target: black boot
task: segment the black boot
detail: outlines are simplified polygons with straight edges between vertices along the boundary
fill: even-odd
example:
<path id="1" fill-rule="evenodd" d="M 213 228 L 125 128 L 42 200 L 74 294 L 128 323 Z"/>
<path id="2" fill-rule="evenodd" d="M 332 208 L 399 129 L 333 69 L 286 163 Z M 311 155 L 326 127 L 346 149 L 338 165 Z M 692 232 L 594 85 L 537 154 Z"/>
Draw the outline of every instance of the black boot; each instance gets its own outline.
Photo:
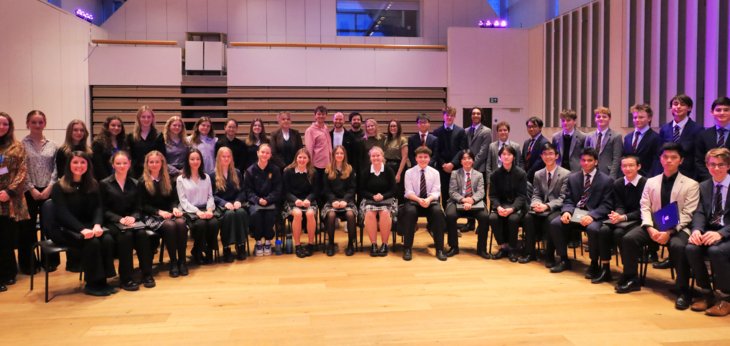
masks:
<path id="1" fill-rule="evenodd" d="M 590 265 L 586 271 L 584 277 L 591 280 L 597 276 L 600 270 L 600 268 L 598 262 L 592 260 Z"/>
<path id="2" fill-rule="evenodd" d="M 354 253 L 355 245 L 354 247 L 353 241 L 349 241 L 348 244 L 348 245 L 345 250 L 346 257 L 347 256 L 352 256 Z"/>
<path id="3" fill-rule="evenodd" d="M 612 277 L 610 268 L 610 264 L 606 263 L 602 265 L 598 274 L 591 279 L 591 283 L 596 284 L 603 282 L 608 282 L 612 281 Z"/>

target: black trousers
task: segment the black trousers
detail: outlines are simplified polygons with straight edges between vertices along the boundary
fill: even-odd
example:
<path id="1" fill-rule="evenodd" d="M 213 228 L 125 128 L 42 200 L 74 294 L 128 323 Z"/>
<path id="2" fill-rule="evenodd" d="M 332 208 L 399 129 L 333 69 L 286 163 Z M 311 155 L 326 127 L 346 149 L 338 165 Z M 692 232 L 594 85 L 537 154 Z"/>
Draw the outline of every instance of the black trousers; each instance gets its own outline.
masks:
<path id="1" fill-rule="evenodd" d="M 274 224 L 276 219 L 277 209 L 262 209 L 257 206 L 254 206 L 249 209 L 250 217 L 250 224 L 253 236 L 257 241 L 263 238 L 267 240 L 270 240 L 274 238 Z"/>
<path id="2" fill-rule="evenodd" d="M 497 212 L 494 211 L 489 214 L 489 224 L 496 240 L 499 245 L 508 244 L 511 249 L 517 249 L 518 245 L 518 232 L 520 224 L 522 220 L 522 216 L 520 212 L 514 212 L 506 217 L 499 216 Z"/>
<path id="3" fill-rule="evenodd" d="M 536 257 L 536 244 L 538 239 L 545 239 L 546 258 L 550 259 L 554 257 L 555 249 L 552 239 L 549 235 L 550 233 L 550 222 L 555 218 L 560 216 L 560 210 L 550 212 L 546 215 L 543 215 L 527 213 L 523 219 L 523 231 L 525 234 L 525 244 L 524 255 L 531 255 Z"/>
<path id="4" fill-rule="evenodd" d="M 78 249 L 82 266 L 84 271 L 84 280 L 88 283 L 95 283 L 103 281 L 107 278 L 111 278 L 116 276 L 114 261 L 114 252 L 115 244 L 113 236 L 108 232 L 104 232 L 102 236 L 88 239 L 84 239 L 79 232 L 75 232 L 67 229 L 60 229 L 57 233 L 58 237 L 52 240 L 60 245 L 71 248 Z M 88 229 L 93 226 L 87 225 Z"/>
<path id="5" fill-rule="evenodd" d="M 598 235 L 604 238 L 600 240 L 602 244 L 603 243 L 607 243 L 611 248 L 618 247 L 619 251 L 623 253 L 623 246 L 622 241 L 624 236 L 632 229 L 640 225 L 640 221 L 633 221 L 629 222 L 623 222 L 616 224 L 605 224 L 601 227 L 608 229 L 608 232 L 604 232 L 604 230 Z"/>
<path id="6" fill-rule="evenodd" d="M 18 230 L 17 240 L 18 256 L 18 263 L 21 270 L 26 273 L 30 272 L 31 261 L 38 261 L 32 251 L 33 245 L 38 241 L 37 234 L 37 222 L 40 212 L 40 208 L 45 200 L 38 201 L 33 198 L 28 190 L 25 195 L 28 211 L 30 215 L 30 219 L 28 220 L 21 221 Z M 50 264 L 57 265 L 60 261 L 58 256 L 54 256 L 54 258 L 48 260 Z M 36 187 L 41 192 L 44 188 L 42 187 Z M 38 264 L 34 267 L 38 268 Z"/>
<path id="7" fill-rule="evenodd" d="M 6 216 L 0 216 L 0 279 L 2 282 L 16 278 L 18 271 L 14 251 L 14 243 L 15 235 L 19 226 L 18 222 Z"/>
<path id="8" fill-rule="evenodd" d="M 457 228 L 457 219 L 461 217 L 464 218 L 476 218 L 478 225 L 476 230 L 477 236 L 477 243 L 476 247 L 477 251 L 483 250 L 486 251 L 487 239 L 487 235 L 489 224 L 489 214 L 486 209 L 465 211 L 467 210 L 457 210 L 456 205 L 452 203 L 446 207 L 446 226 L 448 237 L 448 243 L 451 248 L 459 248 Z"/>
<path id="9" fill-rule="evenodd" d="M 334 244 L 335 232 L 335 220 L 339 218 L 339 219 L 347 222 L 348 240 L 348 244 L 354 244 L 356 241 L 356 220 L 354 212 L 342 209 L 343 211 L 336 212 L 333 210 L 328 212 L 325 218 L 325 228 L 327 233 L 328 239 L 329 244 Z"/>
<path id="10" fill-rule="evenodd" d="M 444 240 L 445 219 L 443 211 L 438 203 L 434 201 L 426 208 L 424 208 L 412 201 L 406 201 L 404 207 L 403 219 L 404 229 L 404 247 L 411 250 L 413 243 L 416 223 L 419 216 L 425 216 L 431 226 L 431 230 L 433 234 L 434 242 L 436 250 L 443 250 Z"/>
<path id="11" fill-rule="evenodd" d="M 194 251 L 212 251 L 218 249 L 218 241 L 219 223 L 216 217 L 208 219 L 197 219 L 189 224 L 194 242 Z"/>
<path id="12" fill-rule="evenodd" d="M 584 228 L 579 224 L 571 222 L 567 224 L 563 224 L 560 217 L 557 217 L 550 222 L 550 236 L 555 246 L 557 255 L 560 256 L 563 261 L 568 260 L 567 251 L 567 243 L 566 238 L 575 230 L 580 230 Z M 594 221 L 585 228 L 589 238 L 590 256 L 591 260 L 598 260 L 600 248 L 598 241 L 598 235 L 602 225 L 602 221 Z M 610 247 L 609 249 L 609 260 L 610 258 Z"/>
<path id="13" fill-rule="evenodd" d="M 180 217 L 181 218 L 174 218 L 164 221 L 161 227 L 157 231 L 162 233 L 162 237 L 168 250 L 169 256 L 172 263 L 174 263 L 179 259 L 185 260 L 188 236 L 187 235 L 187 226 L 184 218 Z"/>
<path id="14" fill-rule="evenodd" d="M 221 228 L 221 241 L 224 247 L 234 244 L 243 244 L 247 232 L 249 220 L 249 216 L 245 209 L 241 208 L 234 210 L 225 210 L 219 220 Z"/>
<path id="15" fill-rule="evenodd" d="M 719 242 L 711 246 L 699 246 L 692 244 L 688 244 L 686 248 L 686 256 L 699 287 L 705 290 L 711 290 L 711 282 L 705 262 L 705 256 L 709 257 L 715 284 L 715 289 L 722 291 L 726 293 L 730 293 L 730 240 L 724 239 Z"/>
<path id="16" fill-rule="evenodd" d="M 623 238 L 622 258 L 624 269 L 624 278 L 632 278 L 637 276 L 638 268 L 638 260 L 642 253 L 642 247 L 650 244 L 655 243 L 650 237 L 647 231 L 640 227 L 636 227 L 627 233 Z M 686 247 L 688 243 L 689 235 L 684 232 L 678 232 L 671 236 L 668 243 L 669 253 L 669 257 L 676 271 L 676 280 L 675 284 L 677 289 L 684 291 L 689 290 L 689 285 L 690 269 L 685 252 Z"/>
<path id="17" fill-rule="evenodd" d="M 107 225 L 116 240 L 117 255 L 119 259 L 118 268 L 121 283 L 125 283 L 132 280 L 133 266 L 133 251 L 136 251 L 140 269 L 143 276 L 148 276 L 152 274 L 152 253 L 150 249 L 151 245 L 149 237 L 144 229 L 136 230 L 121 230 L 115 225 Z"/>
<path id="18" fill-rule="evenodd" d="M 447 203 L 449 199 L 449 188 L 451 173 L 446 173 L 442 171 L 440 167 L 438 169 L 440 178 L 441 190 L 441 205 L 444 211 L 447 207 Z"/>

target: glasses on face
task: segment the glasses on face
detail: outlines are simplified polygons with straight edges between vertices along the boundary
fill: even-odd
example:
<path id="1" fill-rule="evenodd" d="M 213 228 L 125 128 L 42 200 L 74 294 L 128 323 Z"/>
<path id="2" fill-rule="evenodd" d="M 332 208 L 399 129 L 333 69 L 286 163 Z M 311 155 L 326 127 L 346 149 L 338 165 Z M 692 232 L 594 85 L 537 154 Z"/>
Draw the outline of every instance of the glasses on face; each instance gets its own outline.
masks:
<path id="1" fill-rule="evenodd" d="M 710 168 L 716 169 L 717 168 L 726 168 L 729 166 L 725 163 L 709 163 L 706 165 Z"/>

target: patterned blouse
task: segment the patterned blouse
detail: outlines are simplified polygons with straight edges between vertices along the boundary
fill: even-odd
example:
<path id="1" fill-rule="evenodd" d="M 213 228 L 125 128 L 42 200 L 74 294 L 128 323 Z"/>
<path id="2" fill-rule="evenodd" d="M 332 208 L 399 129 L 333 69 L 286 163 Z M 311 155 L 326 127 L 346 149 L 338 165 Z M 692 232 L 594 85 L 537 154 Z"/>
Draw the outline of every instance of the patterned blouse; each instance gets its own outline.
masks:
<path id="1" fill-rule="evenodd" d="M 16 221 L 20 221 L 29 219 L 29 215 L 24 194 L 26 188 L 27 170 L 25 162 L 25 151 L 23 145 L 18 142 L 14 142 L 3 148 L 0 148 L 0 191 L 5 191 L 10 197 L 9 201 L 5 202 L 0 202 L 0 216 L 6 216 Z"/>
<path id="2" fill-rule="evenodd" d="M 27 177 L 27 182 L 26 186 L 27 190 L 37 187 L 46 187 L 56 182 L 57 174 L 55 162 L 55 156 L 58 149 L 57 145 L 52 141 L 45 138 L 40 142 L 39 149 L 29 135 L 22 140 L 26 155 Z"/>

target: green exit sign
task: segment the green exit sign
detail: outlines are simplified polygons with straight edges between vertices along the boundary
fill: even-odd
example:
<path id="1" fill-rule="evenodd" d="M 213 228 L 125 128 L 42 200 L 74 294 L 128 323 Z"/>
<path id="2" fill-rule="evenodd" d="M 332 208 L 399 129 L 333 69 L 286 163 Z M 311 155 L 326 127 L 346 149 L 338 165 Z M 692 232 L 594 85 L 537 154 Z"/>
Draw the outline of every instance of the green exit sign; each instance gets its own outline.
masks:
<path id="1" fill-rule="evenodd" d="M 489 99 L 489 103 L 493 104 L 498 103 L 498 98 L 496 97 L 490 97 Z"/>

